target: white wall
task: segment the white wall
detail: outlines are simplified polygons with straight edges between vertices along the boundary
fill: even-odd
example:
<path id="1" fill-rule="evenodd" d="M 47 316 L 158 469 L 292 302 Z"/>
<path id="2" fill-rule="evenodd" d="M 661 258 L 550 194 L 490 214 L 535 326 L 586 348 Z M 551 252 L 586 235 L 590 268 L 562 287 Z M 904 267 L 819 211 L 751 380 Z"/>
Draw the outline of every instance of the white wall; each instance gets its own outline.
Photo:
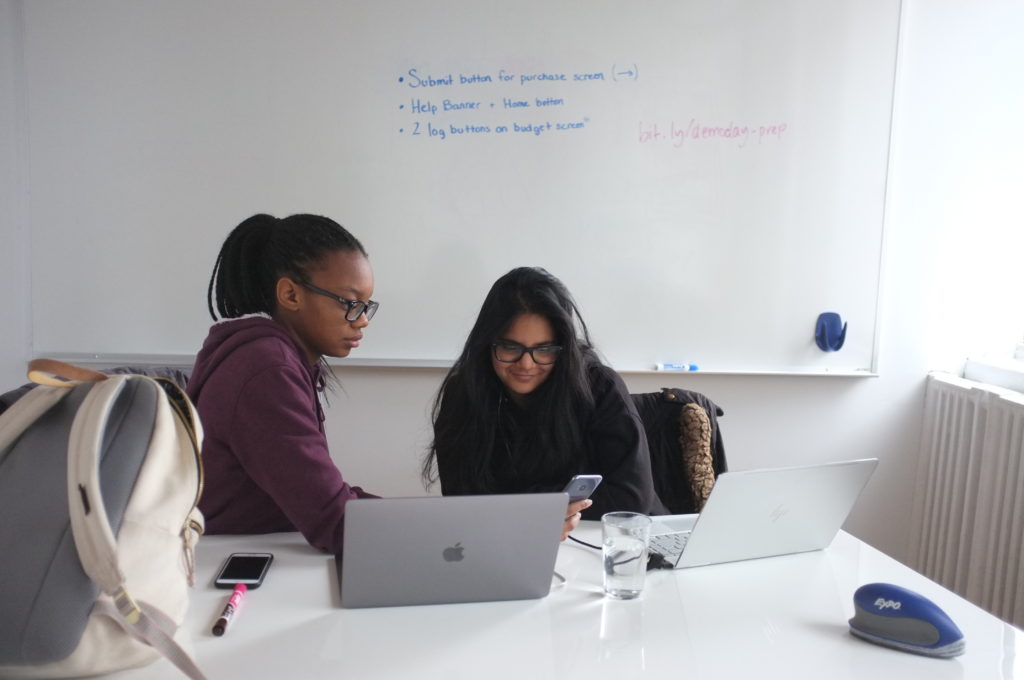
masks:
<path id="1" fill-rule="evenodd" d="M 1022 138 L 1011 124 L 1024 119 L 1019 73 L 1024 73 L 1020 35 L 1024 34 L 1024 8 L 1016 1 L 905 0 L 904 39 L 895 128 L 883 288 L 879 378 L 682 375 L 626 375 L 633 391 L 655 390 L 668 384 L 704 391 L 727 410 L 721 423 L 732 469 L 868 456 L 880 456 L 881 464 L 846 528 L 898 559 L 905 559 L 925 373 L 934 368 L 958 370 L 966 354 L 985 337 L 1021 333 L 1021 211 L 1018 198 L 1021 182 Z M 443 375 L 439 370 L 343 367 L 338 369 L 346 390 L 333 396 L 328 426 L 333 451 L 347 478 L 385 495 L 422 495 L 418 466 L 430 435 L 427 418 L 431 399 Z M 2 183 L 4 248 L 0 252 L 0 278 L 8 304 L 0 305 L 0 377 L 18 382 L 28 345 L 28 276 L 19 270 L 28 257 L 26 238 L 17 228 L 17 201 L 7 201 L 19 182 Z M 0 173 L 8 173 L 19 156 L 7 142 L 17 128 L 6 97 L 0 111 L 0 142 L 5 150 Z M 5 91 L 17 74 L 4 39 L 0 75 Z M 11 31 L 7 19 L 18 4 L 7 0 L 0 4 L 2 39 Z"/>
<path id="2" fill-rule="evenodd" d="M 29 327 L 30 293 L 28 268 L 29 242 L 25 213 L 24 132 L 20 81 L 24 76 L 21 54 L 21 4 L 13 0 L 0 0 L 0 291 L 3 301 L 0 305 L 0 392 L 24 382 L 25 368 L 30 346 Z"/>
<path id="3" fill-rule="evenodd" d="M 961 360 L 969 353 L 997 351 L 1005 358 L 1024 337 L 1024 213 L 1019 196 L 1024 185 L 1024 137 L 1019 132 L 1024 113 L 1024 3 L 1019 0 L 986 0 L 975 2 L 909 0 L 895 143 L 895 170 L 890 183 L 892 202 L 891 220 L 896 229 L 914 230 L 929 252 L 916 270 L 904 271 L 902 255 L 893 257 L 889 276 L 918 275 L 928 284 L 930 293 L 920 299 L 922 349 L 937 366 Z"/>

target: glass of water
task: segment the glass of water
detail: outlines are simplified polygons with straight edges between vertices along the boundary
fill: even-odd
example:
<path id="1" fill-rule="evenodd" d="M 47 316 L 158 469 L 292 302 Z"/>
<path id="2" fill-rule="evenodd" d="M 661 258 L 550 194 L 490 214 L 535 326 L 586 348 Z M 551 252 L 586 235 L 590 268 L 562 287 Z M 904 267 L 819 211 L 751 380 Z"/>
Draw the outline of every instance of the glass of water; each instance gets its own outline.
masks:
<path id="1" fill-rule="evenodd" d="M 606 595 L 618 599 L 632 599 L 638 597 L 642 591 L 646 572 L 648 543 L 652 519 L 646 515 L 632 512 L 612 512 L 602 515 L 603 560 L 604 568 L 603 585 Z"/>

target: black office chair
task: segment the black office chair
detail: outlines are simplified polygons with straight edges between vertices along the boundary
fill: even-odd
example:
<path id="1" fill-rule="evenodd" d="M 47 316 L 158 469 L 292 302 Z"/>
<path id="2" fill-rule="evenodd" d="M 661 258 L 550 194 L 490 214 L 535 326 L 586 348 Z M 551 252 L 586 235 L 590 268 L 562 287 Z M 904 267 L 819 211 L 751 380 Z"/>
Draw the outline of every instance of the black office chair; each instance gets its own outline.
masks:
<path id="1" fill-rule="evenodd" d="M 662 388 L 661 392 L 631 394 L 643 422 L 650 450 L 655 489 L 662 502 L 672 514 L 696 513 L 700 511 L 707 500 L 718 474 L 727 470 L 726 456 L 717 418 L 724 415 L 724 411 L 702 393 L 674 388 Z"/>

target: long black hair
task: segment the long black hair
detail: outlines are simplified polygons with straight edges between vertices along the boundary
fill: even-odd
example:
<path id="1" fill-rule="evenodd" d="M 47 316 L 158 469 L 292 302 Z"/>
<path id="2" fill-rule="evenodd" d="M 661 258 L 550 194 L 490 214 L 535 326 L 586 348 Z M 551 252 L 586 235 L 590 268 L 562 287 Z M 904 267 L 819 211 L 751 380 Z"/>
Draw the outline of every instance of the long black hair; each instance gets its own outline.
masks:
<path id="1" fill-rule="evenodd" d="M 245 220 L 235 227 L 224 242 L 215 262 L 208 289 L 208 307 L 212 318 L 234 318 L 249 314 L 262 313 L 273 315 L 276 305 L 276 286 L 279 279 L 285 276 L 307 281 L 309 268 L 326 255 L 339 251 L 354 251 L 366 256 L 366 252 L 361 243 L 341 225 L 326 217 L 308 214 L 296 214 L 282 219 L 265 214 L 257 214 Z"/>
<path id="2" fill-rule="evenodd" d="M 497 280 L 489 291 L 461 353 L 441 385 L 433 405 L 434 438 L 421 472 L 427 486 L 440 478 L 443 492 L 482 493 L 497 491 L 494 470 L 495 455 L 515 457 L 515 465 L 525 480 L 567 479 L 582 452 L 584 424 L 595 403 L 587 375 L 588 366 L 599 362 L 593 349 L 588 330 L 569 291 L 561 281 L 540 267 L 515 268 Z M 555 342 L 563 347 L 547 379 L 528 396 L 522 440 L 513 452 L 499 431 L 501 408 L 512 408 L 491 363 L 492 347 L 519 315 L 535 314 L 549 320 L 555 335 Z"/>

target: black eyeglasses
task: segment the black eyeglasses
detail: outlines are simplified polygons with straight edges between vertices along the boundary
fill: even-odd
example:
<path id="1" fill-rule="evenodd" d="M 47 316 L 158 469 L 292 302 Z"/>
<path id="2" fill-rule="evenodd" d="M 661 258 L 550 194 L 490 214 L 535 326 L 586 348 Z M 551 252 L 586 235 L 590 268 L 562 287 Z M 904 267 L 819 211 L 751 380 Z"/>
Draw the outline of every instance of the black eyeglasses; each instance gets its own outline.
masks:
<path id="1" fill-rule="evenodd" d="M 536 364 L 543 365 L 549 365 L 554 363 L 563 348 L 557 345 L 543 345 L 530 348 L 514 342 L 493 343 L 492 348 L 494 357 L 499 361 L 507 363 L 514 363 L 519 361 L 524 353 L 528 353 Z"/>
<path id="2" fill-rule="evenodd" d="M 347 321 L 353 322 L 359 319 L 365 313 L 367 321 L 371 320 L 375 314 L 379 306 L 378 302 L 372 300 L 364 301 L 347 299 L 303 281 L 298 282 L 304 287 L 315 293 L 319 294 L 334 300 L 346 308 L 346 312 L 345 317 Z"/>

